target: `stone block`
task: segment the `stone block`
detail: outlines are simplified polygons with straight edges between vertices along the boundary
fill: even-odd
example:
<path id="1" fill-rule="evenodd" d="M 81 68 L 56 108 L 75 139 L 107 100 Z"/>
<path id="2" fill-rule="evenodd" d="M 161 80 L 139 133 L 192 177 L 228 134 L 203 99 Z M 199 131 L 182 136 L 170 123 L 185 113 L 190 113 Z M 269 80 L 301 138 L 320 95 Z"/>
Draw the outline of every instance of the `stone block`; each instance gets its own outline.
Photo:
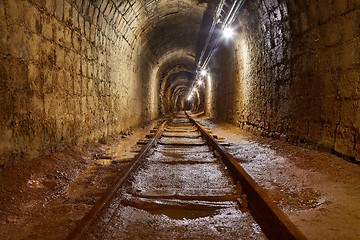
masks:
<path id="1" fill-rule="evenodd" d="M 88 77 L 89 73 L 88 75 L 88 61 L 85 59 L 84 58 L 81 62 L 82 76 L 87 77 Z"/>
<path id="2" fill-rule="evenodd" d="M 82 4 L 83 0 L 75 0 L 73 1 L 78 11 L 80 11 L 82 7 Z M 96 3 L 98 2 L 97 0 Z"/>
<path id="3" fill-rule="evenodd" d="M 62 86 L 66 87 L 65 95 L 69 97 L 72 95 L 73 95 L 73 85 L 72 78 L 70 72 L 66 71 L 64 71 L 64 76 L 63 74 L 64 78 L 63 79 L 64 85 Z"/>
<path id="4" fill-rule="evenodd" d="M 78 18 L 79 23 L 78 24 L 79 28 L 79 32 L 82 36 L 85 32 L 85 20 L 82 15 L 79 14 L 79 20 Z"/>
<path id="5" fill-rule="evenodd" d="M 82 77 L 81 86 L 81 96 L 83 97 L 88 96 L 88 83 L 90 80 L 91 79 L 82 76 L 81 79 Z"/>
<path id="6" fill-rule="evenodd" d="M 42 97 L 35 95 L 34 95 L 29 99 L 30 103 L 30 111 L 33 116 L 42 116 L 44 108 L 44 102 Z"/>
<path id="7" fill-rule="evenodd" d="M 29 88 L 36 93 L 40 94 L 41 92 L 43 83 L 41 79 L 41 71 L 39 66 L 33 64 L 29 64 L 28 67 L 28 76 L 27 76 L 29 83 Z"/>
<path id="8" fill-rule="evenodd" d="M 70 19 L 73 27 L 75 31 L 79 32 L 79 15 L 78 11 L 74 8 L 73 7 L 72 15 Z"/>
<path id="9" fill-rule="evenodd" d="M 10 74 L 11 80 L 9 86 L 12 89 L 16 91 L 22 90 L 27 91 L 29 90 L 28 73 L 27 74 L 28 69 L 25 63 L 20 61 L 15 61 L 17 62 L 12 62 L 10 70 Z"/>
<path id="10" fill-rule="evenodd" d="M 24 29 L 21 27 L 16 27 L 9 37 L 9 46 L 9 51 L 10 55 L 16 58 L 20 58 L 24 57 L 26 49 L 24 48 L 26 35 L 25 37 Z"/>
<path id="11" fill-rule="evenodd" d="M 56 64 L 56 58 L 55 51 L 56 45 L 52 42 L 45 39 L 41 42 L 40 49 L 40 58 L 41 64 L 42 64 L 50 66 L 55 66 Z"/>
<path id="12" fill-rule="evenodd" d="M 94 5 L 90 4 L 88 7 L 86 17 L 85 17 L 87 20 L 92 22 L 92 24 L 96 24 L 94 22 L 95 19 L 94 18 L 94 12 L 96 7 Z"/>
<path id="13" fill-rule="evenodd" d="M 0 55 L 8 55 L 9 53 L 9 45 L 8 38 L 10 34 L 9 30 L 6 23 L 5 19 L 0 17 L 0 27 L 1 31 L 0 38 Z"/>
<path id="14" fill-rule="evenodd" d="M 42 24 L 42 33 L 44 37 L 48 40 L 52 40 L 54 39 L 54 35 L 53 22 L 52 18 L 47 16 L 45 16 L 41 19 L 43 19 Z"/>
<path id="15" fill-rule="evenodd" d="M 360 0 L 348 0 L 348 6 L 349 10 L 356 10 L 360 5 Z"/>
<path id="16" fill-rule="evenodd" d="M 337 84 L 338 92 L 340 98 L 344 98 L 348 99 L 355 98 L 359 98 L 359 87 L 360 89 L 359 74 L 354 70 L 352 71 L 347 71 L 340 75 L 340 78 Z"/>
<path id="17" fill-rule="evenodd" d="M 66 70 L 70 72 L 73 70 L 73 63 L 75 55 L 75 53 L 71 51 L 66 49 L 65 54 L 64 66 L 65 70 Z"/>
<path id="18" fill-rule="evenodd" d="M 0 1 L 0 18 L 2 21 L 0 22 L 5 22 L 5 7 L 6 9 L 5 1 Z"/>
<path id="19" fill-rule="evenodd" d="M 95 66 L 93 63 L 89 62 L 88 67 L 88 77 L 91 78 L 95 77 L 96 73 Z"/>
<path id="20" fill-rule="evenodd" d="M 334 150 L 346 156 L 353 156 L 355 143 L 354 142 L 355 137 L 355 133 L 354 129 L 346 126 L 339 125 L 336 129 L 336 138 Z"/>
<path id="21" fill-rule="evenodd" d="M 55 83 L 55 87 L 54 91 L 56 91 L 58 95 L 62 97 L 66 96 L 66 93 L 68 89 L 68 85 L 67 87 L 68 82 L 66 80 L 66 74 L 64 70 L 61 69 L 57 71 L 57 78 Z"/>
<path id="22" fill-rule="evenodd" d="M 93 22 L 92 20 L 93 25 L 98 26 L 98 19 L 100 11 L 96 6 L 93 10 L 93 14 L 92 16 Z"/>
<path id="23" fill-rule="evenodd" d="M 10 82 L 11 77 L 10 73 L 11 67 L 11 63 L 5 58 L 0 58 L 0 90 L 7 91 L 9 86 L 8 85 Z"/>
<path id="24" fill-rule="evenodd" d="M 309 28 L 309 23 L 307 14 L 305 12 L 301 12 L 303 13 L 300 13 L 300 24 L 301 32 L 304 32 L 308 30 Z"/>
<path id="25" fill-rule="evenodd" d="M 82 77 L 79 75 L 75 76 L 74 75 L 73 82 L 73 91 L 74 95 L 79 96 L 81 96 L 81 93 L 82 89 L 81 91 L 82 83 Z"/>
<path id="26" fill-rule="evenodd" d="M 120 11 L 121 15 L 123 15 L 129 10 L 131 6 L 128 1 L 123 1 L 119 7 L 118 7 Z"/>
<path id="27" fill-rule="evenodd" d="M 319 10 L 318 14 L 319 16 L 319 21 L 321 24 L 327 22 L 329 20 L 330 20 L 332 13 L 332 0 L 318 0 Z"/>
<path id="28" fill-rule="evenodd" d="M 85 21 L 85 34 L 87 39 L 90 40 L 91 36 L 91 23 L 89 21 Z"/>
<path id="29" fill-rule="evenodd" d="M 356 42 L 348 42 L 350 43 L 342 44 L 342 45 L 339 50 L 340 52 L 340 63 L 339 65 L 344 69 L 350 70 L 360 66 L 360 44 Z"/>
<path id="30" fill-rule="evenodd" d="M 50 98 L 50 103 L 49 116 L 54 119 L 55 118 L 59 118 L 61 119 L 63 117 L 67 107 L 62 103 L 64 103 L 64 99 L 58 98 Z"/>
<path id="31" fill-rule="evenodd" d="M 317 26 L 318 25 L 319 9 L 320 7 L 316 1 L 312 1 L 314 2 L 309 2 L 306 9 L 307 14 L 307 23 L 309 24 L 309 28 L 313 28 Z"/>
<path id="32" fill-rule="evenodd" d="M 322 98 L 322 102 L 321 119 L 328 122 L 334 123 L 338 123 L 340 121 L 341 115 L 340 117 L 340 112 L 341 104 L 335 96 L 333 97 L 329 96 L 325 96 L 323 97 Z"/>
<path id="33" fill-rule="evenodd" d="M 67 23 L 68 27 L 72 27 L 72 19 L 71 21 L 72 13 L 73 10 L 71 4 L 66 1 L 64 1 L 64 21 Z"/>
<path id="34" fill-rule="evenodd" d="M 26 29 L 33 33 L 35 33 L 39 34 L 42 32 L 42 28 L 41 15 L 39 9 L 35 6 L 31 4 L 27 4 L 25 12 L 25 25 Z"/>
<path id="35" fill-rule="evenodd" d="M 55 141 L 61 143 L 63 140 L 63 128 L 64 124 L 62 119 L 61 118 L 57 118 L 53 121 L 55 121 Z"/>
<path id="36" fill-rule="evenodd" d="M 26 92 L 15 92 L 14 95 L 13 99 L 14 101 L 14 110 L 16 110 L 12 113 L 15 114 L 20 117 L 20 122 L 22 117 L 22 116 L 27 115 L 31 109 L 30 106 L 29 97 L 30 97 L 28 93 Z"/>
<path id="37" fill-rule="evenodd" d="M 42 70 L 43 82 L 43 93 L 46 94 L 52 94 L 54 91 L 54 82 L 56 82 L 56 77 L 57 79 L 56 72 L 53 71 L 53 69 L 46 67 Z"/>
<path id="38" fill-rule="evenodd" d="M 45 9 L 48 14 L 53 15 L 55 14 L 56 6 L 56 4 L 57 0 L 46 0 L 45 3 Z"/>
<path id="39" fill-rule="evenodd" d="M 113 4 L 111 0 L 104 10 L 103 13 L 106 18 L 110 17 L 112 16 L 109 16 L 112 9 L 113 9 Z"/>
<path id="40" fill-rule="evenodd" d="M 100 6 L 99 5 L 100 12 L 104 13 L 105 10 L 109 3 L 109 1 L 108 0 L 104 0 L 104 2 L 103 0 Z"/>
<path id="41" fill-rule="evenodd" d="M 63 69 L 65 66 L 65 54 L 66 54 L 64 49 L 61 46 L 57 45 L 56 48 L 56 67 L 59 69 Z"/>
<path id="42" fill-rule="evenodd" d="M 54 39 L 55 43 L 59 45 L 64 46 L 65 31 L 65 27 L 58 21 L 55 21 L 54 24 L 54 30 L 53 28 L 54 34 Z"/>
<path id="43" fill-rule="evenodd" d="M 356 115 L 359 108 L 358 105 L 358 101 L 356 100 L 349 100 L 345 101 L 342 101 L 341 104 L 341 120 L 340 124 L 344 125 L 342 126 L 347 126 L 351 127 L 354 126 L 356 118 Z"/>
<path id="44" fill-rule="evenodd" d="M 58 0 L 56 1 L 55 10 L 55 17 L 62 21 L 64 18 L 64 0 Z"/>
<path id="45" fill-rule="evenodd" d="M 132 9 L 136 12 L 140 12 L 142 8 L 145 8 L 144 3 L 138 1 L 134 1 L 132 7 Z"/>
<path id="46" fill-rule="evenodd" d="M 323 97 L 334 97 L 338 94 L 337 85 L 339 80 L 339 76 L 338 75 L 331 72 L 329 72 L 324 69 L 319 69 L 319 73 L 318 71 L 319 76 L 317 76 L 318 80 L 321 85 L 319 94 Z"/>
<path id="47" fill-rule="evenodd" d="M 336 15 L 341 15 L 345 13 L 348 9 L 348 1 L 333 1 L 333 8 L 335 12 Z"/>
<path id="48" fill-rule="evenodd" d="M 24 22 L 24 11 L 25 13 L 24 5 L 24 1 L 12 0 L 10 0 L 6 2 L 6 9 L 7 15 L 11 24 L 15 25 L 19 25 Z"/>
<path id="49" fill-rule="evenodd" d="M 74 74 L 76 75 L 80 75 L 82 74 L 81 63 L 81 56 L 79 54 L 75 54 L 74 57 L 73 66 L 74 70 Z"/>
<path id="50" fill-rule="evenodd" d="M 109 21 L 109 25 L 114 26 L 114 25 L 116 22 L 117 18 L 119 15 L 119 11 L 114 7 L 113 7 L 110 12 L 108 17 Z M 135 14 L 136 16 L 136 13 Z"/>
<path id="51" fill-rule="evenodd" d="M 343 41 L 346 42 L 354 40 L 360 37 L 360 30 L 358 26 L 360 25 L 360 20 L 356 21 L 356 19 L 360 19 L 360 13 L 356 12 L 350 12 L 350 13 L 343 17 L 339 18 L 339 24 L 341 27 L 340 29 L 342 36 Z"/>
<path id="52" fill-rule="evenodd" d="M 72 49 L 72 30 L 68 28 L 65 28 L 64 31 L 64 46 L 69 49 Z"/>
<path id="53" fill-rule="evenodd" d="M 342 28 L 342 27 L 338 21 L 335 21 L 330 23 L 322 25 L 319 27 L 321 44 L 325 46 L 333 46 L 341 42 L 342 40 L 342 32 L 337 30 Z"/>
<path id="54" fill-rule="evenodd" d="M 309 120 L 312 121 L 319 122 L 321 118 L 321 112 L 323 107 L 322 102 L 322 100 L 320 96 L 315 94 L 311 96 L 308 112 L 309 116 Z"/>
<path id="55" fill-rule="evenodd" d="M 323 122 L 322 125 L 322 130 L 320 144 L 324 148 L 329 150 L 334 148 L 335 144 L 336 132 L 336 127 L 334 124 L 330 123 Z"/>
<path id="56" fill-rule="evenodd" d="M 90 36 L 90 41 L 93 45 L 94 44 L 96 40 L 97 28 L 95 25 L 91 25 Z"/>

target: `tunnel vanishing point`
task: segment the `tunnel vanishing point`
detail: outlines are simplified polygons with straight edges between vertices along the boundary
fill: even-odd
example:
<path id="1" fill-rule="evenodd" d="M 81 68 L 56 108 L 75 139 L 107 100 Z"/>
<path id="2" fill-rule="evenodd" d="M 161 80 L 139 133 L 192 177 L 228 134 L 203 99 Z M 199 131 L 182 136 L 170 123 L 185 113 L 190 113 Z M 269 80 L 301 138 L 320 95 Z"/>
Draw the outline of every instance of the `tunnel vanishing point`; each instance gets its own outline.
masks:
<path id="1" fill-rule="evenodd" d="M 355 162 L 360 160 L 360 0 L 246 0 L 237 12 L 231 26 L 234 30 L 234 36 L 221 42 L 212 52 L 206 69 L 207 75 L 190 100 L 188 94 L 194 83 L 199 60 L 207 39 L 220 0 L 0 0 L 0 163 L 4 164 L 15 159 L 28 158 L 60 150 L 67 146 L 82 144 L 131 128 L 138 127 L 159 117 L 173 113 L 185 108 L 204 112 L 209 117 L 228 122 L 255 133 L 294 143 L 304 143 L 326 150 Z M 231 5 L 234 1 L 226 0 L 226 4 Z"/>

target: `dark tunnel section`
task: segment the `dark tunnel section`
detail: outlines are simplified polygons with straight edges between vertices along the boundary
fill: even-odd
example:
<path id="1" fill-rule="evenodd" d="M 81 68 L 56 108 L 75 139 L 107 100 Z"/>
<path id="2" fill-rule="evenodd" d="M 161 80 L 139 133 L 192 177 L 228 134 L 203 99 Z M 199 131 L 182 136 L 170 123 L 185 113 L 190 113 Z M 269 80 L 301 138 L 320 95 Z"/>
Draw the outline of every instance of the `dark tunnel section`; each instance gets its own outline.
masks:
<path id="1" fill-rule="evenodd" d="M 183 110 L 191 110 L 197 112 L 204 111 L 204 97 L 205 99 L 204 90 L 204 86 L 199 86 L 194 96 L 190 100 L 188 97 L 190 91 L 194 80 L 195 75 L 194 71 L 180 70 L 165 76 L 161 81 L 160 94 L 160 105 L 161 109 L 160 111 L 162 115 L 167 115 L 171 114 L 176 113 Z"/>

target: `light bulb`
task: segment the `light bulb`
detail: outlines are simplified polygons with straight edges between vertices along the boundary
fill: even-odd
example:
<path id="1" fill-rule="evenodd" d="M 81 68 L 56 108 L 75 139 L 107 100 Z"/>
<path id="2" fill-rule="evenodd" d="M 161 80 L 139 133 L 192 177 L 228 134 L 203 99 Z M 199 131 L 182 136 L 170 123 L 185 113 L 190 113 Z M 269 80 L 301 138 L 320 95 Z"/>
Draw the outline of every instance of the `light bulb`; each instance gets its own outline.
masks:
<path id="1" fill-rule="evenodd" d="M 223 31 L 223 37 L 227 39 L 228 39 L 232 38 L 234 34 L 234 30 L 229 27 L 226 27 Z"/>
<path id="2" fill-rule="evenodd" d="M 202 69 L 200 73 L 201 76 L 206 76 L 207 75 L 207 71 L 203 69 Z"/>

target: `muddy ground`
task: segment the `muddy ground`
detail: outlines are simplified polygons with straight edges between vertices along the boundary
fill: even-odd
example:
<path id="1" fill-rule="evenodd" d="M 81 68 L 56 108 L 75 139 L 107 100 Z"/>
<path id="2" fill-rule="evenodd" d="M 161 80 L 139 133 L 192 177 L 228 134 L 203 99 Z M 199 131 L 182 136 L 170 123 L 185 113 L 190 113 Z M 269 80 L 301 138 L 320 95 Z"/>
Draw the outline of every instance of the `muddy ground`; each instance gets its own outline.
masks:
<path id="1" fill-rule="evenodd" d="M 84 146 L 72 147 L 60 152 L 49 155 L 44 155 L 31 160 L 17 161 L 6 165 L 0 171 L 0 240 L 31 239 L 65 239 L 69 232 L 114 181 L 117 175 L 122 172 L 141 147 L 136 145 L 137 141 L 145 136 L 156 123 L 154 123 L 143 128 L 129 131 L 103 139 L 96 143 L 90 143 Z"/>
<path id="2" fill-rule="evenodd" d="M 214 133 L 223 137 L 232 144 L 228 149 L 238 160 L 245 169 L 260 185 L 266 189 L 272 198 L 309 239 L 325 240 L 336 239 L 360 239 L 360 166 L 328 153 L 315 151 L 311 149 L 292 145 L 281 141 L 252 135 L 230 124 L 217 124 L 210 120 L 199 120 L 204 125 L 212 128 Z"/>
<path id="3" fill-rule="evenodd" d="M 155 123 L 144 128 L 103 139 L 97 143 L 90 143 L 85 146 L 72 147 L 51 155 L 46 155 L 30 160 L 17 161 L 7 164 L 0 169 L 0 239 L 64 239 L 70 231 L 114 180 L 116 175 L 123 170 L 135 154 L 137 149 L 136 142 L 145 136 Z M 244 132 L 232 125 L 221 123 L 202 118 L 203 125 L 213 128 L 213 132 L 231 143 L 229 150 L 256 181 L 267 190 L 276 203 L 282 208 L 309 239 L 360 239 L 360 166 L 346 161 L 333 155 L 287 144 L 280 141 L 260 137 Z"/>

